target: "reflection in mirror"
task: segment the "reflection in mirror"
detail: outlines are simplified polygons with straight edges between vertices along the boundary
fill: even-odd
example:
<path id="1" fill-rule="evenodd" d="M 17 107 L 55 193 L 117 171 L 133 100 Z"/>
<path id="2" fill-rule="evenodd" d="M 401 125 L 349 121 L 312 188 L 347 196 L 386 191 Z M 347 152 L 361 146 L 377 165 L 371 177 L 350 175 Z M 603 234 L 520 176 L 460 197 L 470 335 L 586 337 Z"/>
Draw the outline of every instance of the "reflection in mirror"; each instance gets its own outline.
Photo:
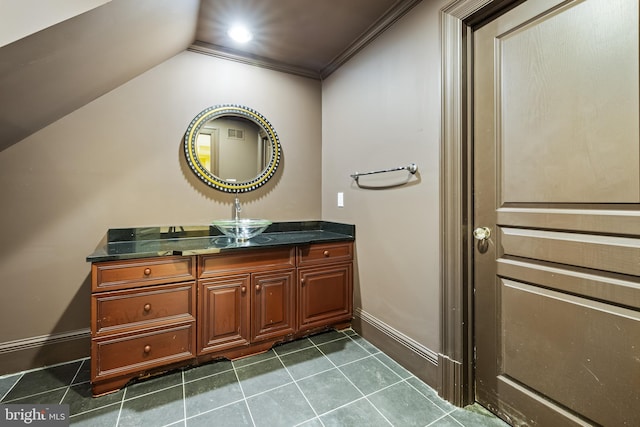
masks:
<path id="1" fill-rule="evenodd" d="M 271 147 L 267 134 L 254 123 L 246 119 L 235 117 L 223 117 L 206 122 L 197 136 L 197 158 L 209 172 L 225 181 L 234 182 L 249 181 L 261 173 L 266 167 L 271 156 Z"/>
<path id="2" fill-rule="evenodd" d="M 231 105 L 224 105 L 209 108 L 200 113 L 191 123 L 185 136 L 185 153 L 190 167 L 199 178 L 209 185 L 220 190 L 233 193 L 252 191 L 267 182 L 273 175 L 279 164 L 281 153 L 278 137 L 270 123 L 259 113 L 246 107 Z"/>

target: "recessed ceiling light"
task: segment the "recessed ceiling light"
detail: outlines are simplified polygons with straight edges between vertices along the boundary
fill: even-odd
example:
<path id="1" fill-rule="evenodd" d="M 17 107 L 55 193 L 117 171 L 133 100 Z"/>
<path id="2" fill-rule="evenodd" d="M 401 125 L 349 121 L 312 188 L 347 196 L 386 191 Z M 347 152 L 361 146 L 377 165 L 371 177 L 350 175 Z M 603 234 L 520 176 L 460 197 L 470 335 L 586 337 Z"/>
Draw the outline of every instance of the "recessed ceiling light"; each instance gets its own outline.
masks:
<path id="1" fill-rule="evenodd" d="M 238 24 L 231 27 L 228 32 L 228 35 L 234 40 L 241 43 L 245 43 L 251 40 L 253 36 L 251 32 L 243 25 Z"/>

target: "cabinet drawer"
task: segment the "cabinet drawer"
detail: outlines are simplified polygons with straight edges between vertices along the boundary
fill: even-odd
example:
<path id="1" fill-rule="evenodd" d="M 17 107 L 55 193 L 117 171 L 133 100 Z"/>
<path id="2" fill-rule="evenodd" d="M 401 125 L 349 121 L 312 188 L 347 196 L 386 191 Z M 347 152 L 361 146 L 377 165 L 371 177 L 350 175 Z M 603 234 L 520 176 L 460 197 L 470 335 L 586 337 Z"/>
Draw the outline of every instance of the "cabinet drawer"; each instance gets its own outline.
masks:
<path id="1" fill-rule="evenodd" d="M 336 242 L 338 243 L 314 244 L 298 248 L 298 265 L 302 266 L 336 262 L 351 261 L 353 258 L 353 242 Z"/>
<path id="2" fill-rule="evenodd" d="M 156 285 L 142 288 L 138 290 L 126 290 L 97 293 L 92 296 L 92 313 L 95 313 L 95 318 L 92 322 L 92 334 L 111 333 L 117 330 L 146 326 L 152 326 L 164 323 L 180 321 L 190 321 L 195 319 L 195 281 L 177 284 L 165 285 Z"/>
<path id="3" fill-rule="evenodd" d="M 184 360 L 195 357 L 194 351 L 195 347 L 194 321 L 167 328 L 153 330 L 143 333 L 116 336 L 100 340 L 93 340 L 92 345 L 92 378 L 96 379 L 101 377 L 122 375 Z"/>
<path id="4" fill-rule="evenodd" d="M 295 252 L 293 247 L 285 247 L 283 248 L 274 248 L 263 250 L 251 250 L 220 254 L 206 255 L 200 257 L 198 269 L 198 275 L 200 278 L 211 277 L 232 272 L 248 271 L 252 272 L 263 271 L 272 269 L 295 268 Z"/>
<path id="5" fill-rule="evenodd" d="M 92 288 L 93 292 L 112 289 L 122 289 L 156 284 L 171 283 L 195 279 L 195 262 L 193 257 L 180 257 L 168 256 L 164 257 L 149 258 L 124 261 L 109 261 L 92 264 Z"/>

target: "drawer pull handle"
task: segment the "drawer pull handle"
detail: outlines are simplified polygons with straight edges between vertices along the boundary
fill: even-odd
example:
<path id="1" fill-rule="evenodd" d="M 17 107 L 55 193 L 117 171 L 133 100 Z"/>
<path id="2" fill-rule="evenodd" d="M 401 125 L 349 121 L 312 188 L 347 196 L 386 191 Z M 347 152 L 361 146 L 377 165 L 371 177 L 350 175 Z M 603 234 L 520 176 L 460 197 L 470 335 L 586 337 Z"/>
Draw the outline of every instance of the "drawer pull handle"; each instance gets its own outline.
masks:
<path id="1" fill-rule="evenodd" d="M 145 312 L 149 312 L 151 309 L 151 304 L 147 303 L 148 304 L 145 304 L 143 308 Z"/>
<path id="2" fill-rule="evenodd" d="M 260 291 L 261 289 L 261 285 L 259 284 L 258 283 L 255 287 L 256 291 Z"/>
<path id="3" fill-rule="evenodd" d="M 146 354 L 150 353 L 151 349 L 151 346 L 149 345 L 145 345 L 144 349 L 143 349 L 145 354 Z"/>
<path id="4" fill-rule="evenodd" d="M 330 252 L 327 250 L 326 249 L 323 253 L 323 254 L 325 257 L 329 257 L 330 256 Z"/>
<path id="5" fill-rule="evenodd" d="M 242 286 L 241 288 L 241 292 L 244 293 L 246 293 L 246 286 Z"/>
<path id="6" fill-rule="evenodd" d="M 149 276 L 151 273 L 151 269 L 149 268 L 145 268 L 144 273 L 145 276 Z"/>

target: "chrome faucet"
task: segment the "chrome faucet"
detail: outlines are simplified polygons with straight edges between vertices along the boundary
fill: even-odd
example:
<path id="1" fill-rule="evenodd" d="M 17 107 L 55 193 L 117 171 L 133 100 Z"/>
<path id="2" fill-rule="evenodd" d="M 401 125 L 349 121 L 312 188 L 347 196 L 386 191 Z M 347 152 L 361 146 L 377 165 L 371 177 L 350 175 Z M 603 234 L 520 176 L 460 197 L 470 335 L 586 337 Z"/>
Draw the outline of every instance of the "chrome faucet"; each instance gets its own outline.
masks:
<path id="1" fill-rule="evenodd" d="M 239 199 L 236 195 L 234 203 L 234 217 L 235 221 L 238 221 L 239 219 L 240 213 L 242 209 L 240 203 Z"/>

